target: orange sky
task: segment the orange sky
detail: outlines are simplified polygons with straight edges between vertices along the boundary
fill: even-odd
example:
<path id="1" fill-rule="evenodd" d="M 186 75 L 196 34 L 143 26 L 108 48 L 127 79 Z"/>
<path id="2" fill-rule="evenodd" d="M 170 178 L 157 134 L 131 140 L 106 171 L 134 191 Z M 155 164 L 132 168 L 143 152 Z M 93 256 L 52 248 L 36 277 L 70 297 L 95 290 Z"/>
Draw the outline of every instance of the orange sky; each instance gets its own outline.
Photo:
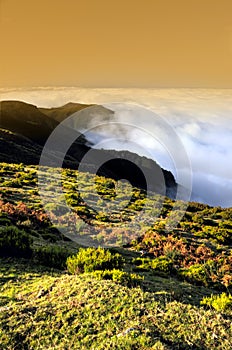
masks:
<path id="1" fill-rule="evenodd" d="M 232 0 L 88 0 L 0 0 L 0 83 L 0 87 L 57 86 L 125 87 L 232 87 Z"/>

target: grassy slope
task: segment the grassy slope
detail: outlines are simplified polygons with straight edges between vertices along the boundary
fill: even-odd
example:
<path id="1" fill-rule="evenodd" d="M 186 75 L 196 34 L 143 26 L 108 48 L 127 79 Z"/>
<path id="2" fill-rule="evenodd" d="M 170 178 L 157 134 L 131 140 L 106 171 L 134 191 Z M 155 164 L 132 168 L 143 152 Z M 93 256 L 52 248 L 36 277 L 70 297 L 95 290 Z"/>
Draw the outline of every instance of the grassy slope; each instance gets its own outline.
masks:
<path id="1" fill-rule="evenodd" d="M 144 279 L 142 285 L 135 288 L 130 288 L 111 281 L 103 280 L 99 281 L 93 274 L 85 274 L 78 276 L 69 276 L 66 271 L 55 270 L 35 264 L 33 260 L 1 259 L 0 292 L 0 341 L 2 349 L 166 349 L 230 349 L 232 339 L 231 310 L 222 313 L 205 309 L 199 304 L 203 297 L 219 293 L 218 283 L 197 283 L 180 278 L 178 271 L 184 268 L 182 264 L 189 264 L 184 260 L 174 262 L 180 264 L 177 271 L 161 271 L 151 266 L 149 261 L 155 261 L 158 250 L 165 247 L 155 245 L 159 237 L 154 235 L 160 234 L 164 241 L 171 238 L 161 229 L 166 216 L 172 205 L 172 201 L 166 199 L 160 220 L 146 233 L 147 226 L 141 224 L 144 236 L 127 249 L 117 248 L 126 258 L 125 271 L 139 273 Z M 11 222 L 21 228 L 27 229 L 34 239 L 34 247 L 50 245 L 61 245 L 74 252 L 78 250 L 78 245 L 65 239 L 54 231 L 50 225 L 45 223 L 45 218 L 40 216 L 41 205 L 36 186 L 36 168 L 17 165 L 1 164 L 0 174 L 2 186 L 1 190 L 3 201 L 0 222 L 4 226 Z M 224 237 L 230 230 L 231 210 L 216 209 L 192 203 L 178 230 L 170 234 L 176 241 L 184 238 L 185 248 L 193 247 L 190 256 L 195 264 L 195 249 L 203 244 L 209 246 L 216 257 L 220 254 L 231 255 L 230 237 Z M 83 212 L 85 205 L 72 197 L 71 205 L 84 219 L 92 221 L 102 229 L 104 223 L 99 217 Z M 112 219 L 111 225 L 122 226 L 123 218 L 134 217 L 138 211 L 142 198 L 139 198 L 140 202 L 134 201 L 131 207 L 126 210 L 118 222 L 118 215 Z M 65 187 L 68 195 L 74 183 L 74 172 L 65 172 Z M 26 203 L 27 207 L 33 209 L 37 214 L 36 218 L 31 214 L 25 219 L 20 211 L 25 212 L 25 208 L 20 206 L 20 202 Z M 99 178 L 100 186 L 99 190 L 106 196 L 113 196 L 112 190 L 106 190 L 104 179 Z M 17 214 L 6 215 L 5 203 L 11 203 L 11 209 L 17 207 Z M 139 249 L 143 249 L 149 254 L 140 266 L 137 262 L 140 258 Z M 88 185 L 88 176 L 80 173 L 82 182 Z M 87 196 L 93 192 L 90 186 L 85 192 Z M 231 274 L 227 267 L 223 274 Z M 166 251 L 165 256 L 171 253 Z M 221 229 L 226 225 L 227 229 Z M 51 185 L 51 196 L 53 190 Z"/>
<path id="2" fill-rule="evenodd" d="M 89 274 L 78 276 L 71 276 L 53 271 L 45 271 L 37 266 L 29 266 L 23 262 L 3 260 L 1 264 L 1 349 L 8 349 L 132 349 L 230 349 L 230 344 L 232 333 L 231 320 L 214 311 L 207 311 L 202 308 L 176 301 L 170 301 L 168 294 L 164 299 L 160 293 L 145 292 L 139 288 L 128 288 L 110 281 L 98 281 Z M 126 330 L 132 328 L 126 335 Z"/>

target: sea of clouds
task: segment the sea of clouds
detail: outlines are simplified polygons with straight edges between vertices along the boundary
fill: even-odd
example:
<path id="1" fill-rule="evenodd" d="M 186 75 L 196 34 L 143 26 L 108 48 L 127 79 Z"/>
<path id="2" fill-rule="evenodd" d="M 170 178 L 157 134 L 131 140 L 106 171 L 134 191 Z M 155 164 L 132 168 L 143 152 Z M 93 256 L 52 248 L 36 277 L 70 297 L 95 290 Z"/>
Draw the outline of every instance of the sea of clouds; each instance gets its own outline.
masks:
<path id="1" fill-rule="evenodd" d="M 54 107 L 61 106 L 69 102 L 88 103 L 100 104 L 114 111 L 114 122 L 118 121 L 118 125 L 114 124 L 109 125 L 106 133 L 106 124 L 89 132 L 89 139 L 98 147 L 134 150 L 143 155 L 152 157 L 163 167 L 172 171 L 178 181 L 178 170 L 186 171 L 184 168 L 179 170 L 172 155 L 175 144 L 170 145 L 160 135 L 165 134 L 165 125 L 171 128 L 178 137 L 191 163 L 192 175 L 192 199 L 212 205 L 227 207 L 232 207 L 232 89 L 120 89 L 84 88 L 57 88 L 48 87 L 44 88 L 18 89 L 0 89 L 0 100 L 19 100 L 34 104 L 40 107 Z M 100 122 L 100 116 L 93 121 L 93 126 Z M 174 153 L 177 157 L 182 155 L 177 148 Z M 132 143 L 138 145 L 138 149 L 132 147 Z M 133 125 L 128 128 L 127 123 Z"/>

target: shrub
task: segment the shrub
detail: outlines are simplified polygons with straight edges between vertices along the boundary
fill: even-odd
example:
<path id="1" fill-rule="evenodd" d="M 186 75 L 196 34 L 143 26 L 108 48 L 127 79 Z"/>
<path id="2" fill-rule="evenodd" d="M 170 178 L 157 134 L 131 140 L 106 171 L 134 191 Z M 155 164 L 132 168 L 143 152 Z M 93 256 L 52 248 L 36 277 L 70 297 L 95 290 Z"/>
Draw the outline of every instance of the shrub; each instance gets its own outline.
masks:
<path id="1" fill-rule="evenodd" d="M 45 205 L 45 210 L 50 213 L 52 213 L 56 215 L 63 215 L 67 213 L 67 208 L 63 205 L 62 205 L 55 203 L 49 203 Z"/>
<path id="2" fill-rule="evenodd" d="M 173 265 L 172 261 L 164 256 L 160 256 L 160 257 L 153 259 L 152 258 L 151 268 L 156 271 L 159 272 L 163 273 L 167 273 L 169 272 L 173 269 Z"/>
<path id="3" fill-rule="evenodd" d="M 131 261 L 137 266 L 139 270 L 152 270 L 156 272 L 157 274 L 164 275 L 171 272 L 173 269 L 174 271 L 173 263 L 171 260 L 164 256 L 161 256 L 153 259 L 147 258 L 136 258 Z"/>
<path id="4" fill-rule="evenodd" d="M 0 218 L 0 226 L 7 226 L 11 225 L 11 220 L 4 215 L 1 215 Z"/>
<path id="5" fill-rule="evenodd" d="M 54 243 L 60 239 L 61 238 L 57 236 L 53 233 L 51 233 L 44 231 L 46 232 L 41 233 L 42 236 L 44 240 L 46 240 L 50 242 L 50 243 Z"/>
<path id="6" fill-rule="evenodd" d="M 133 258 L 132 261 L 133 264 L 138 267 L 138 270 L 142 270 L 145 271 L 150 269 L 151 265 L 151 259 L 147 258 L 142 258 L 138 257 L 140 258 Z"/>
<path id="7" fill-rule="evenodd" d="M 32 251 L 31 245 L 33 241 L 31 237 L 23 230 L 19 230 L 17 227 L 13 226 L 8 226 L 6 227 L 0 228 L 0 256 L 4 256 L 23 257 L 27 258 L 31 257 Z"/>
<path id="8" fill-rule="evenodd" d="M 69 273 L 73 274 L 87 272 L 91 272 L 97 270 L 111 270 L 115 268 L 120 269 L 124 264 L 124 258 L 120 254 L 116 253 L 117 254 L 113 254 L 108 250 L 100 247 L 98 248 L 80 248 L 80 249 L 77 255 L 72 256 L 67 259 L 67 266 Z"/>
<path id="9" fill-rule="evenodd" d="M 143 277 L 137 274 L 130 273 L 116 269 L 112 269 L 114 270 L 107 270 L 103 271 L 99 270 L 93 272 L 92 275 L 98 279 L 101 280 L 111 280 L 117 283 L 121 284 L 125 286 L 132 287 L 139 285 L 143 281 Z"/>
<path id="10" fill-rule="evenodd" d="M 96 215 L 96 219 L 102 222 L 109 222 L 109 218 L 107 214 L 103 212 L 98 211 L 100 212 Z"/>
<path id="11" fill-rule="evenodd" d="M 35 250 L 34 255 L 34 259 L 40 263 L 41 264 L 50 267 L 58 269 L 65 269 L 66 265 L 66 261 L 68 257 L 72 254 L 70 251 L 63 247 L 55 246 L 49 245 L 51 246 L 40 247 Z"/>
<path id="12" fill-rule="evenodd" d="M 201 304 L 202 305 L 206 305 L 212 307 L 217 311 L 225 311 L 229 309 L 232 309 L 232 296 L 229 294 L 228 296 L 227 294 L 223 292 L 222 294 L 218 295 L 213 295 L 210 297 L 206 297 L 202 299 Z"/>
<path id="13" fill-rule="evenodd" d="M 196 284 L 200 284 L 205 286 L 209 286 L 213 282 L 213 278 L 212 277 L 217 274 L 217 267 L 216 262 L 212 260 L 208 260 L 206 263 L 202 264 L 195 264 L 185 269 L 181 269 L 178 274 L 183 277 L 188 281 L 191 282 L 195 282 Z"/>

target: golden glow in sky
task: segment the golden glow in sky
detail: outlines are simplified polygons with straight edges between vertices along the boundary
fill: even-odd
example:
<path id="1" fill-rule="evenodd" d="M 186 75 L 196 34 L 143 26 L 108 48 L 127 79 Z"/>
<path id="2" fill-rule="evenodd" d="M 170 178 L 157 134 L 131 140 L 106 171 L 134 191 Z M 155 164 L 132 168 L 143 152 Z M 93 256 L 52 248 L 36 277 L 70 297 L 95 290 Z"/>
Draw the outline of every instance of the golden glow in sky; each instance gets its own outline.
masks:
<path id="1" fill-rule="evenodd" d="M 28 0 L 0 0 L 0 34 L 1 46 L 0 69 L 0 87 L 41 86 L 72 86 L 117 87 L 232 87 L 232 0 L 116 0 L 42 0 L 38 1 Z"/>

